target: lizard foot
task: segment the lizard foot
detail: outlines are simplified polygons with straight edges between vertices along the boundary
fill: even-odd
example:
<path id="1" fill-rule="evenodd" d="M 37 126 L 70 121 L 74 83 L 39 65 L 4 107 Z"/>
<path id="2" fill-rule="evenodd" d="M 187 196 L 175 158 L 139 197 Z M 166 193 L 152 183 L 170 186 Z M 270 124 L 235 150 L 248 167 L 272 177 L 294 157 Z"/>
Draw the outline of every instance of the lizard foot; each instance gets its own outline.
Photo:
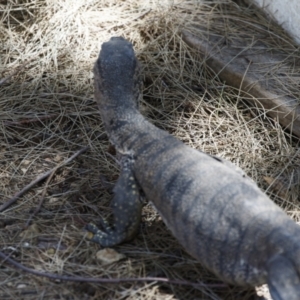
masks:
<path id="1" fill-rule="evenodd" d="M 138 184 L 134 176 L 132 168 L 132 160 L 124 157 L 122 163 L 122 170 L 114 189 L 114 197 L 112 201 L 112 206 L 114 218 L 113 226 L 111 226 L 103 219 L 101 219 L 101 226 L 103 230 L 99 229 L 95 224 L 88 224 L 86 227 L 87 230 L 94 234 L 90 240 L 97 243 L 105 247 L 113 246 L 132 239 L 137 233 L 140 221 L 142 208 L 143 204 L 141 200 L 142 194 Z"/>
<path id="2" fill-rule="evenodd" d="M 106 226 L 105 230 L 102 230 L 98 228 L 95 224 L 91 223 L 90 223 L 85 226 L 85 228 L 90 234 L 88 235 L 88 239 L 93 242 L 97 243 L 105 247 L 108 247 L 116 245 L 120 243 L 124 240 L 124 234 L 115 232 L 114 230 L 107 226 Z"/>

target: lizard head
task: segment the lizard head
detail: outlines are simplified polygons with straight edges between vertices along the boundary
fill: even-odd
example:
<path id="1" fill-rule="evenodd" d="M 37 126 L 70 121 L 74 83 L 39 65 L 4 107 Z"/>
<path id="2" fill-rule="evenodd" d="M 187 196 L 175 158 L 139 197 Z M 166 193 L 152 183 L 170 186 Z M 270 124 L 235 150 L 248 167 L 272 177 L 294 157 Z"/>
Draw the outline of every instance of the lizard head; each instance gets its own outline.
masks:
<path id="1" fill-rule="evenodd" d="M 140 86 L 139 65 L 135 55 L 133 47 L 131 43 L 121 37 L 113 37 L 107 42 L 103 43 L 99 56 L 94 66 L 95 84 L 95 96 L 101 111 L 102 110 L 113 108 L 115 112 L 133 108 L 137 108 L 140 91 Z"/>

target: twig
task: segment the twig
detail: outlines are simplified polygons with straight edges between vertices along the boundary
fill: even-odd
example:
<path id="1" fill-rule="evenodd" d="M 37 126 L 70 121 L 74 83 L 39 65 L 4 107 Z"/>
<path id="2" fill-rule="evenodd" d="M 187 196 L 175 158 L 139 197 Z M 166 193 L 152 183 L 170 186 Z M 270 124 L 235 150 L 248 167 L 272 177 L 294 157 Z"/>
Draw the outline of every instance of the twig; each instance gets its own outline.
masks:
<path id="1" fill-rule="evenodd" d="M 60 166 L 60 165 L 55 168 L 54 168 L 52 172 L 48 178 L 47 180 L 44 188 L 38 205 L 35 210 L 28 219 L 25 226 L 28 227 L 30 223 L 34 216 L 36 216 L 40 210 L 43 204 L 45 197 L 45 196 L 49 183 L 53 177 L 53 176 L 55 172 Z"/>
<path id="2" fill-rule="evenodd" d="M 172 284 L 177 285 L 181 285 L 192 286 L 196 288 L 203 288 L 207 287 L 214 288 L 225 288 L 228 286 L 225 284 L 207 284 L 199 282 L 192 282 L 181 280 L 174 280 L 166 278 L 158 277 L 153 277 L 131 278 L 98 278 L 75 276 L 69 276 L 59 275 L 52 273 L 41 272 L 31 268 L 29 268 L 11 258 L 7 255 L 0 251 L 0 257 L 4 260 L 3 263 L 7 262 L 12 265 L 16 268 L 28 273 L 38 276 L 43 277 L 49 278 L 54 280 L 58 280 L 76 282 L 102 283 L 111 284 L 116 284 L 124 282 L 158 282 Z"/>
<path id="3" fill-rule="evenodd" d="M 7 126 L 12 126 L 17 125 L 28 124 L 41 121 L 43 120 L 50 119 L 54 118 L 59 116 L 59 114 L 49 114 L 51 115 L 37 116 L 33 118 L 23 119 L 19 121 L 4 121 L 4 125 Z"/>
<path id="4" fill-rule="evenodd" d="M 73 160 L 78 156 L 83 153 L 89 149 L 89 146 L 86 146 L 78 151 L 69 158 L 59 165 L 41 175 L 41 176 L 38 177 L 26 186 L 20 191 L 15 194 L 12 198 L 0 206 L 0 212 L 2 212 L 8 208 L 10 206 L 17 201 L 17 199 L 21 196 L 31 188 L 38 183 L 46 178 L 59 168 L 69 163 Z"/>
<path id="5" fill-rule="evenodd" d="M 15 69 L 11 74 L 4 78 L 0 80 L 0 86 L 7 82 L 9 80 L 16 74 L 24 68 L 28 63 L 32 62 L 32 60 L 28 60 L 30 61 L 25 62 L 19 66 L 15 68 Z"/>

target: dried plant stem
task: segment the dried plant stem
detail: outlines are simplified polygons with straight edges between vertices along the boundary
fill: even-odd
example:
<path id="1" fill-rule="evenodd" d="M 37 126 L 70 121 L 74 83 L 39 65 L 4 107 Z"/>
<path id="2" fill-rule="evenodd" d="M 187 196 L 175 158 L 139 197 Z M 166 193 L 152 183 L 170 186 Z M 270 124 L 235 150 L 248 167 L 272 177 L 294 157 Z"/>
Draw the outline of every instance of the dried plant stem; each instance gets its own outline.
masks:
<path id="1" fill-rule="evenodd" d="M 43 204 L 45 197 L 45 196 L 48 186 L 56 171 L 60 166 L 58 166 L 54 168 L 47 180 L 44 188 L 38 205 L 35 210 L 28 219 L 26 223 L 26 227 L 28 227 L 30 223 L 34 216 L 36 216 L 40 210 Z"/>
<path id="2" fill-rule="evenodd" d="M 78 156 L 83 153 L 89 149 L 89 146 L 86 146 L 75 153 L 70 157 L 59 165 L 41 175 L 31 182 L 20 191 L 16 193 L 13 197 L 6 202 L 0 206 L 0 212 L 4 211 L 10 206 L 17 201 L 17 199 L 30 189 L 35 185 L 46 178 L 53 173 L 59 168 L 69 163 L 73 160 Z"/>
<path id="3" fill-rule="evenodd" d="M 20 125 L 33 123 L 43 121 L 41 120 L 45 120 L 55 118 L 59 116 L 59 114 L 49 114 L 51 115 L 39 116 L 32 118 L 27 119 L 23 119 L 19 121 L 5 121 L 4 124 L 5 126 L 9 126 Z"/>
<path id="4" fill-rule="evenodd" d="M 118 284 L 124 282 L 158 282 L 171 284 L 178 285 L 192 286 L 196 288 L 203 288 L 207 287 L 214 288 L 225 288 L 228 286 L 225 284 L 207 284 L 199 282 L 191 282 L 183 280 L 174 280 L 166 278 L 158 277 L 152 277 L 130 278 L 98 278 L 75 276 L 69 276 L 59 275 L 52 273 L 41 272 L 27 267 L 11 258 L 7 255 L 0 251 L 0 257 L 6 262 L 23 271 L 37 276 L 49 278 L 50 279 L 66 281 L 77 282 L 101 283 L 112 284 Z"/>
<path id="5" fill-rule="evenodd" d="M 33 60 L 31 60 L 24 62 L 24 63 L 17 67 L 15 69 L 11 74 L 4 78 L 0 80 L 0 86 L 7 82 L 8 81 L 15 75 L 20 71 L 28 64 Z"/>

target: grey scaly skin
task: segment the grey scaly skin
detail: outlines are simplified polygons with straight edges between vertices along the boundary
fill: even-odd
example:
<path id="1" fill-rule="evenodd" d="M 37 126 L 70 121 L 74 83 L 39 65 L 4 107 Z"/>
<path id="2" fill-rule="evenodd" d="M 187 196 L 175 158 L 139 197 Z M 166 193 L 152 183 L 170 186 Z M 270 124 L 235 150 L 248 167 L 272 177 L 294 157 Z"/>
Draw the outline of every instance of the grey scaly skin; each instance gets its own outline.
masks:
<path id="1" fill-rule="evenodd" d="M 190 254 L 227 283 L 245 286 L 256 286 L 268 282 L 273 300 L 300 300 L 300 227 L 296 224 L 259 189 L 254 182 L 245 175 L 243 171 L 224 160 L 190 148 L 166 132 L 157 128 L 145 119 L 138 110 L 139 86 L 139 69 L 137 60 L 131 43 L 120 37 L 114 37 L 104 44 L 94 68 L 95 80 L 95 98 L 99 106 L 101 116 L 110 140 L 120 154 L 131 162 L 123 168 L 115 192 L 116 203 L 122 206 L 122 211 L 114 208 L 115 224 L 112 229 L 100 230 L 92 226 L 95 234 L 92 240 L 104 246 L 116 244 L 134 237 L 140 218 L 141 204 L 138 200 L 140 191 L 152 202 L 173 234 Z"/>
<path id="2" fill-rule="evenodd" d="M 100 230 L 95 224 L 87 224 L 86 229 L 94 234 L 92 240 L 101 244 L 102 246 L 109 247 L 131 239 L 137 234 L 141 216 L 142 204 L 139 185 L 137 183 L 132 170 L 132 158 L 125 156 L 121 159 L 122 170 L 116 184 L 113 189 L 114 197 L 112 201 L 112 205 L 114 216 L 114 226 L 112 227 L 103 219 L 101 220 L 101 224 L 104 230 Z"/>

